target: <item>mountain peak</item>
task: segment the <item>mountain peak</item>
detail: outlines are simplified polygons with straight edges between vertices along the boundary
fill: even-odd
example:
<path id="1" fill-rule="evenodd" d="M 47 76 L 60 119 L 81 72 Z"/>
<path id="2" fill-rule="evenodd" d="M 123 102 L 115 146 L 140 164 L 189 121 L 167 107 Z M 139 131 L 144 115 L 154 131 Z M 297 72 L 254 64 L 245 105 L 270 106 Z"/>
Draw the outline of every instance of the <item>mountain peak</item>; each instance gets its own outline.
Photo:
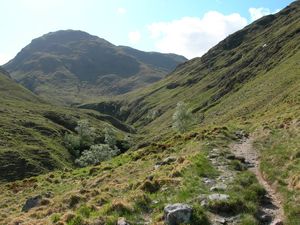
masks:
<path id="1" fill-rule="evenodd" d="M 55 99 L 58 102 L 64 102 L 73 103 L 92 96 L 97 97 L 104 95 L 122 94 L 147 85 L 161 79 L 178 65 L 187 60 L 182 56 L 150 52 L 144 52 L 131 48 L 116 46 L 105 40 L 82 31 L 76 30 L 60 30 L 55 32 L 51 32 L 35 39 L 18 53 L 16 57 L 4 66 L 10 73 L 12 77 L 32 91 L 47 98 Z"/>

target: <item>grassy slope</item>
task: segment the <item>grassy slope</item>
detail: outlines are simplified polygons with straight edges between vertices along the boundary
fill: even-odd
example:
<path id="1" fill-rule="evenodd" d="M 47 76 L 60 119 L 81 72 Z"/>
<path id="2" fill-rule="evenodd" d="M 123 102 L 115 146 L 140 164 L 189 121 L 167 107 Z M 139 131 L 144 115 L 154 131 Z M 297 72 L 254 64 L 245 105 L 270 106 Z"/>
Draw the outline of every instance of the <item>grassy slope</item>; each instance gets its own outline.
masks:
<path id="1" fill-rule="evenodd" d="M 229 143 L 236 141 L 234 134 L 235 130 L 246 129 L 254 135 L 256 147 L 262 154 L 261 169 L 282 195 L 287 218 L 285 224 L 294 225 L 299 223 L 299 134 L 300 101 L 299 35 L 299 1 L 273 17 L 265 17 L 222 42 L 203 57 L 187 62 L 164 80 L 146 89 L 127 95 L 128 104 L 124 105 L 119 112 L 113 112 L 120 116 L 123 112 L 130 111 L 127 121 L 140 128 L 144 146 L 96 166 L 70 171 L 61 171 L 0 186 L 1 190 L 0 221 L 4 224 L 18 221 L 27 224 L 50 224 L 58 221 L 68 224 L 92 224 L 103 219 L 107 224 L 115 224 L 118 216 L 124 216 L 136 224 L 142 221 L 152 221 L 151 224 L 162 224 L 162 214 L 164 205 L 174 202 L 189 202 L 197 208 L 194 224 L 206 224 L 207 209 L 199 208 L 195 197 L 204 193 L 210 193 L 209 189 L 201 181 L 203 177 L 215 177 L 218 173 L 210 164 L 206 156 L 213 148 L 222 149 L 225 155 Z M 253 217 L 257 210 L 260 196 L 262 191 L 254 177 L 247 172 L 239 172 L 237 177 L 226 192 L 231 196 L 231 200 L 227 203 L 234 213 L 242 213 L 242 224 L 256 224 Z M 204 121 L 197 123 L 186 135 L 176 135 L 169 126 L 174 108 L 178 100 L 185 100 L 193 110 L 196 117 L 204 115 Z M 21 214 L 20 210 L 26 199 L 37 194 L 42 194 L 44 199 L 43 205 L 27 212 Z M 169 156 L 177 157 L 176 163 L 154 169 L 154 164 Z M 155 110 L 160 111 L 161 115 L 153 119 L 147 115 Z M 47 198 L 45 193 L 50 191 L 53 195 Z"/>
<path id="2" fill-rule="evenodd" d="M 89 119 L 92 125 L 100 130 L 108 124 L 103 122 L 104 118 L 97 119 L 100 114 L 88 112 L 88 111 L 63 108 L 47 104 L 41 100 L 35 95 L 14 82 L 5 75 L 0 74 L 0 100 L 1 104 L 0 115 L 0 180 L 13 180 L 30 176 L 58 168 L 72 167 L 73 161 L 72 157 L 63 145 L 63 141 L 64 133 L 74 131 L 77 121 L 81 119 Z"/>
<path id="3" fill-rule="evenodd" d="M 0 207 L 0 223 L 7 224 L 18 222 L 25 224 L 54 224 L 58 222 L 66 224 L 94 224 L 103 220 L 107 224 L 116 224 L 117 217 L 124 216 L 134 224 L 142 222 L 150 222 L 150 224 L 163 224 L 162 217 L 163 208 L 167 203 L 184 202 L 189 202 L 194 205 L 193 224 L 207 224 L 208 210 L 200 207 L 196 196 L 213 193 L 202 181 L 203 177 L 217 178 L 218 172 L 210 163 L 206 156 L 211 149 L 218 148 L 225 154 L 228 148 L 228 143 L 235 139 L 231 131 L 221 128 L 213 127 L 207 130 L 197 129 L 193 135 L 189 134 L 182 136 L 176 135 L 133 152 L 128 152 L 100 165 L 71 171 L 61 171 L 0 186 L 2 203 Z M 247 172 L 239 172 L 237 177 L 230 185 L 226 192 L 232 199 L 227 203 L 233 214 L 242 213 L 242 221 L 252 220 L 258 206 L 258 200 L 262 190 L 253 177 Z M 33 196 L 41 193 L 45 201 L 41 206 L 31 210 L 27 213 L 19 212 L 28 196 Z M 177 162 L 165 165 L 155 169 L 155 164 L 168 156 L 176 156 Z M 45 197 L 50 190 L 51 196 Z"/>
<path id="4" fill-rule="evenodd" d="M 200 126 L 204 127 L 214 124 L 221 124 L 229 126 L 238 125 L 251 132 L 257 140 L 257 147 L 262 155 L 261 169 L 266 174 L 266 178 L 277 187 L 283 198 L 287 220 L 287 224 L 298 224 L 300 215 L 299 206 L 299 176 L 300 170 L 298 157 L 299 139 L 300 98 L 300 38 L 299 34 L 300 26 L 300 2 L 296 1 L 290 6 L 274 16 L 267 16 L 255 22 L 244 29 L 232 35 L 210 50 L 205 56 L 188 61 L 165 79 L 145 89 L 130 93 L 126 97 L 129 101 L 124 108 L 130 112 L 127 121 L 140 128 L 145 135 L 156 133 L 161 134 L 168 134 L 171 123 L 171 117 L 177 102 L 183 100 L 188 103 L 198 121 L 196 127 Z M 155 111 L 161 112 L 161 115 L 154 119 L 149 119 L 148 115 Z M 271 132 L 265 132 L 268 127 L 270 127 Z M 255 131 L 259 130 L 265 131 L 260 133 Z M 291 129 L 289 123 L 293 124 Z"/>

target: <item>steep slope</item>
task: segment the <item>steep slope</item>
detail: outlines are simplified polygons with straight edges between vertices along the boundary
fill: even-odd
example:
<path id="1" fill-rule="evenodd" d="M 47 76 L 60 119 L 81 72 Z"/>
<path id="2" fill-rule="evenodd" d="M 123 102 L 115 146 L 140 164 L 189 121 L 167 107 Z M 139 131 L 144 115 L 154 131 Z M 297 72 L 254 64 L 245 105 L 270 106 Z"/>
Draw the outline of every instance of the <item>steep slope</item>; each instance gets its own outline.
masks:
<path id="1" fill-rule="evenodd" d="M 80 107 L 92 109 L 118 116 L 121 119 L 135 125 L 146 135 L 158 134 L 162 136 L 171 134 L 172 116 L 177 103 L 184 100 L 194 114 L 195 122 L 194 128 L 201 127 L 207 131 L 195 139 L 205 139 L 210 126 L 223 126 L 229 130 L 237 126 L 248 131 L 252 137 L 260 155 L 260 170 L 267 182 L 276 190 L 281 197 L 285 215 L 285 224 L 299 224 L 300 192 L 299 142 L 300 126 L 300 26 L 300 1 L 296 1 L 277 14 L 264 17 L 228 37 L 213 48 L 202 57 L 191 60 L 180 66 L 165 79 L 145 89 L 134 92 L 114 101 L 84 104 Z M 110 111 L 108 106 L 113 106 Z"/>
<path id="2" fill-rule="evenodd" d="M 180 63 L 187 61 L 184 57 L 172 54 L 150 53 L 140 51 L 126 47 L 119 47 L 112 44 L 105 40 L 81 31 L 67 30 L 52 32 L 35 39 L 27 46 L 12 60 L 3 67 L 10 72 L 12 77 L 25 86 L 37 94 L 45 98 L 49 97 L 56 102 L 61 102 L 69 103 L 80 102 L 84 99 L 89 99 L 93 97 L 98 97 L 102 95 L 112 95 L 124 93 L 147 85 L 163 78 L 165 74 L 171 71 Z"/>
<path id="3" fill-rule="evenodd" d="M 299 100 L 299 47 L 300 43 L 299 0 L 277 14 L 264 17 L 230 36 L 218 44 L 202 57 L 193 59 L 181 65 L 165 79 L 147 88 L 135 91 L 114 102 L 105 102 L 86 104 L 81 107 L 88 108 L 113 114 L 139 127 L 155 127 L 163 129 L 170 125 L 173 111 L 178 101 L 187 101 L 193 113 L 197 114 L 206 121 L 224 121 L 235 118 L 249 118 L 259 111 L 265 111 L 270 108 L 275 109 L 281 106 L 296 107 Z M 102 110 L 111 104 L 115 105 L 115 110 L 111 112 Z M 157 118 L 150 117 L 154 113 Z"/>
<path id="4" fill-rule="evenodd" d="M 31 92 L 10 79 L 7 72 L 4 74 L 0 71 L 0 101 L 1 105 L 0 112 L 0 181 L 10 181 L 39 174 L 55 169 L 72 168 L 74 159 L 65 147 L 63 143 L 64 134 L 74 132 L 74 129 L 80 119 L 88 119 L 94 127 L 101 130 L 104 127 L 114 125 L 118 128 L 127 131 L 131 130 L 125 125 L 113 118 L 86 111 L 81 111 L 53 106 L 48 104 Z M 120 129 L 118 132 L 123 133 Z"/>

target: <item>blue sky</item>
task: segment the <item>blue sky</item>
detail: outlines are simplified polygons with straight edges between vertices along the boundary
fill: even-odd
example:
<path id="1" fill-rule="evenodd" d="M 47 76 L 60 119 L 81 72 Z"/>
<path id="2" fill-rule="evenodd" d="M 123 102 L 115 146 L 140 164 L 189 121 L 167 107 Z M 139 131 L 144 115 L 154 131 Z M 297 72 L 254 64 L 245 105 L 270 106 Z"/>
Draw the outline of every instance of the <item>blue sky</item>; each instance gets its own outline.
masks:
<path id="1" fill-rule="evenodd" d="M 1 2 L 1 14 L 0 25 L 1 29 L 0 42 L 0 65 L 5 63 L 12 58 L 33 39 L 49 32 L 64 29 L 82 30 L 105 39 L 117 45 L 127 45 L 141 50 L 150 51 L 172 52 L 184 55 L 189 58 L 202 55 L 211 47 L 216 44 L 228 35 L 250 23 L 255 19 L 267 14 L 274 13 L 290 4 L 293 0 L 10 0 Z"/>

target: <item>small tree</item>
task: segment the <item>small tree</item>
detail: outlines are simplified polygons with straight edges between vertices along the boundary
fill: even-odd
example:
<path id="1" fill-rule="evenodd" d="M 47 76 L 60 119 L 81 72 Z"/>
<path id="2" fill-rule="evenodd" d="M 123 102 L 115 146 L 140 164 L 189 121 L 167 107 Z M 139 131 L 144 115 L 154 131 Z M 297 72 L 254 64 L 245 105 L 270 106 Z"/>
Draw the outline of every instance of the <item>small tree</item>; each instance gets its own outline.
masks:
<path id="1" fill-rule="evenodd" d="M 69 149 L 70 153 L 77 157 L 78 157 L 83 150 L 86 149 L 90 148 L 90 146 L 94 144 L 95 134 L 95 129 L 89 126 L 89 124 L 88 120 L 82 120 L 78 121 L 78 124 L 75 130 L 76 130 L 78 134 L 77 135 L 69 134 L 65 134 L 64 140 L 65 146 Z"/>
<path id="2" fill-rule="evenodd" d="M 90 165 L 94 165 L 102 161 L 107 160 L 119 154 L 119 150 L 117 149 L 113 149 L 107 144 L 100 144 L 96 145 L 92 145 L 89 150 L 84 150 L 80 158 L 75 161 L 78 165 L 82 167 Z"/>
<path id="3" fill-rule="evenodd" d="M 80 145 L 83 147 L 87 147 L 91 146 L 94 142 L 95 136 L 95 129 L 92 127 L 90 127 L 88 120 L 80 120 L 79 122 L 78 120 L 78 125 L 75 129 L 77 132 L 79 136 L 80 140 Z"/>
<path id="4" fill-rule="evenodd" d="M 64 139 L 64 143 L 66 147 L 69 151 L 70 153 L 76 157 L 78 157 L 80 154 L 80 140 L 79 136 L 78 136 L 71 134 L 65 134 Z"/>
<path id="5" fill-rule="evenodd" d="M 192 118 L 192 113 L 187 109 L 187 105 L 183 102 L 178 102 L 174 113 L 172 118 L 173 120 L 173 124 L 172 126 L 173 128 L 181 133 L 186 132 L 191 124 L 192 124 L 193 119 Z"/>
<path id="6" fill-rule="evenodd" d="M 116 145 L 116 138 L 115 134 L 111 128 L 110 127 L 106 127 L 104 130 L 104 134 L 105 138 L 104 140 L 107 145 L 109 145 L 109 147 L 113 149 L 117 148 Z"/>

